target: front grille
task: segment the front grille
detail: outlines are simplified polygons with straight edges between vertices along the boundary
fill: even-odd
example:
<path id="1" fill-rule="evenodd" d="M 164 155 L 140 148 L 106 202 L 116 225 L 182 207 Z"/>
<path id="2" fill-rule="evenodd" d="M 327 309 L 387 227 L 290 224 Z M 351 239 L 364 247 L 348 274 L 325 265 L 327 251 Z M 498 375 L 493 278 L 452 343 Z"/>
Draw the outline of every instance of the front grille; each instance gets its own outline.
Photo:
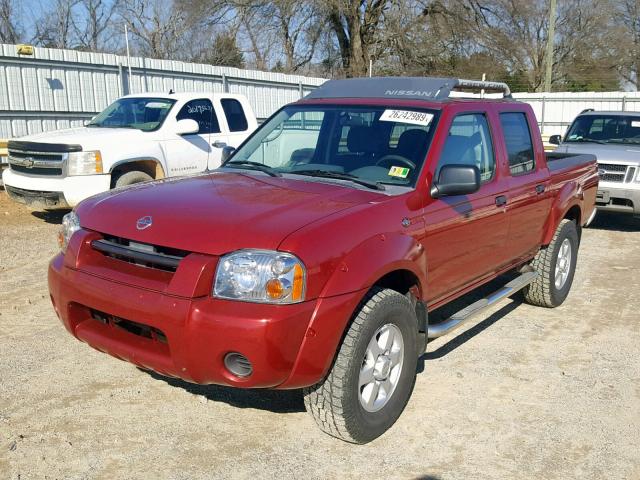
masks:
<path id="1" fill-rule="evenodd" d="M 103 239 L 92 241 L 92 247 L 106 256 L 140 266 L 172 272 L 176 271 L 179 265 L 180 261 L 191 252 L 165 247 L 140 243 L 119 237 L 105 235 Z"/>
<path id="2" fill-rule="evenodd" d="M 634 173 L 635 173 L 635 168 L 620 164 L 599 163 L 598 166 L 600 180 L 602 181 L 620 183 L 631 181 Z"/>
<path id="3" fill-rule="evenodd" d="M 12 170 L 22 173 L 32 175 L 62 176 L 63 172 L 64 160 L 67 154 L 65 153 L 33 151 L 29 151 L 10 149 L 9 151 L 8 162 Z"/>

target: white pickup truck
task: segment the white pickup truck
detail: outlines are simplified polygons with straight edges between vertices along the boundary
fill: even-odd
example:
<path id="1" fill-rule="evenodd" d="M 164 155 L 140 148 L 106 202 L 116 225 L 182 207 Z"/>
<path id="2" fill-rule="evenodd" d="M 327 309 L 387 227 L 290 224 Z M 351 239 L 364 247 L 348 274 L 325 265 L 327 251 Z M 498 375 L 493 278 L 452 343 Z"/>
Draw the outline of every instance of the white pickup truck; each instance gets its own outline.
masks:
<path id="1" fill-rule="evenodd" d="M 12 199 L 36 209 L 70 208 L 89 196 L 114 188 L 165 177 L 198 173 L 217 168 L 221 163 L 224 146 L 237 147 L 257 126 L 256 118 L 246 98 L 236 94 L 174 93 L 131 94 L 117 100 L 92 119 L 86 126 L 32 135 L 8 141 L 9 168 L 4 170 L 2 177 L 7 192 Z"/>

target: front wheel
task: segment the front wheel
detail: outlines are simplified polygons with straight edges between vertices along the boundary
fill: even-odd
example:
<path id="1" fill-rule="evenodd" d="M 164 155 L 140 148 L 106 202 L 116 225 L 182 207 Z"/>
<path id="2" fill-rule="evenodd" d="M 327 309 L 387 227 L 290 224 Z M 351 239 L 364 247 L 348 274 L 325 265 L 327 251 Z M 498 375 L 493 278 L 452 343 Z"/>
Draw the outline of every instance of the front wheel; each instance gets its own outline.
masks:
<path id="1" fill-rule="evenodd" d="M 393 425 L 404 409 L 412 392 L 416 377 L 417 353 L 417 322 L 415 310 L 407 297 L 391 289 L 373 289 L 364 300 L 344 339 L 331 370 L 325 379 L 312 387 L 306 388 L 304 392 L 306 408 L 323 431 L 342 440 L 353 443 L 366 443 L 378 437 Z"/>
<path id="2" fill-rule="evenodd" d="M 525 300 L 530 304 L 552 308 L 562 304 L 570 291 L 576 267 L 579 238 L 575 221 L 565 219 L 561 221 L 550 244 L 545 248 L 541 249 L 531 263 L 532 268 L 538 272 L 537 278 L 523 290 Z"/>

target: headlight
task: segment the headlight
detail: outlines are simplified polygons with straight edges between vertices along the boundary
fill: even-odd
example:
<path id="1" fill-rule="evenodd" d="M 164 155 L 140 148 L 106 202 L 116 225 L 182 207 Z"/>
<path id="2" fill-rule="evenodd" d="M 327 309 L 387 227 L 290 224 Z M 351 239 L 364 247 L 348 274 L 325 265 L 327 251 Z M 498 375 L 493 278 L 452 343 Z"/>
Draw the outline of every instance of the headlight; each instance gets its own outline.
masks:
<path id="1" fill-rule="evenodd" d="M 58 241 L 61 251 L 65 253 L 70 239 L 74 233 L 80 229 L 80 223 L 78 215 L 73 211 L 65 215 L 64 215 L 58 237 Z"/>
<path id="2" fill-rule="evenodd" d="M 101 155 L 100 151 L 84 151 L 80 152 L 73 152 L 68 154 L 68 175 L 72 176 L 77 175 L 84 175 L 99 174 L 103 173 L 103 168 Z"/>
<path id="3" fill-rule="evenodd" d="M 220 260 L 218 264 L 213 292 L 214 297 L 264 303 L 289 304 L 304 301 L 306 270 L 301 261 L 291 254 L 274 251 L 252 250 L 241 250 L 224 256 Z"/>

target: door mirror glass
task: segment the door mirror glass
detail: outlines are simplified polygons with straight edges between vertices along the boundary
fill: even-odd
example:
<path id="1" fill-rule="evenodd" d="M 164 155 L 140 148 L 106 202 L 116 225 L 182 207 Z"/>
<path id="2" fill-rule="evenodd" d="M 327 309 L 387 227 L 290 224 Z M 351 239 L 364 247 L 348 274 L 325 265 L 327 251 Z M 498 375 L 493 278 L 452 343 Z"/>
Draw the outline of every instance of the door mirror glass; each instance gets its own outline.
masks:
<path id="1" fill-rule="evenodd" d="M 561 135 L 557 135 L 557 134 L 555 135 L 551 135 L 549 138 L 549 143 L 555 145 L 560 145 L 561 141 Z"/>
<path id="2" fill-rule="evenodd" d="M 197 134 L 199 131 L 199 127 L 198 122 L 192 119 L 182 119 L 177 121 L 176 126 L 176 134 L 178 135 Z"/>
<path id="3" fill-rule="evenodd" d="M 481 176 L 479 168 L 475 166 L 451 164 L 441 166 L 437 180 L 433 184 L 431 190 L 431 194 L 433 198 L 438 198 L 443 196 L 464 195 L 470 194 L 479 190 L 481 182 Z"/>
<path id="4" fill-rule="evenodd" d="M 226 162 L 234 153 L 236 149 L 234 147 L 230 146 L 226 146 L 222 148 L 222 150 L 221 159 L 222 163 Z"/>

